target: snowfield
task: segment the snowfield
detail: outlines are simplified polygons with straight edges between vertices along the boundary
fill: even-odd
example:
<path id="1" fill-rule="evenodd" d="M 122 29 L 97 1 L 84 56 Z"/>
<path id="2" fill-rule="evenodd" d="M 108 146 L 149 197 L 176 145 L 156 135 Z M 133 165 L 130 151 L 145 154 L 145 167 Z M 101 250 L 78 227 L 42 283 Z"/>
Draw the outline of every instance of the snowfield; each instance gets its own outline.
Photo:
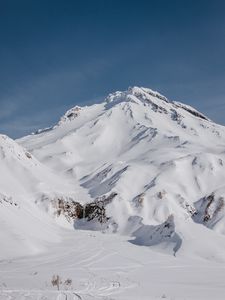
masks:
<path id="1" fill-rule="evenodd" d="M 173 300 L 224 299 L 225 291 L 225 127 L 216 124 L 192 107 L 171 100 L 147 88 L 131 87 L 127 91 L 110 94 L 102 103 L 84 107 L 75 107 L 66 112 L 55 126 L 14 141 L 4 135 L 0 136 L 0 237 L 2 242 L 0 249 L 0 299 L 122 299 L 169 299 Z"/>

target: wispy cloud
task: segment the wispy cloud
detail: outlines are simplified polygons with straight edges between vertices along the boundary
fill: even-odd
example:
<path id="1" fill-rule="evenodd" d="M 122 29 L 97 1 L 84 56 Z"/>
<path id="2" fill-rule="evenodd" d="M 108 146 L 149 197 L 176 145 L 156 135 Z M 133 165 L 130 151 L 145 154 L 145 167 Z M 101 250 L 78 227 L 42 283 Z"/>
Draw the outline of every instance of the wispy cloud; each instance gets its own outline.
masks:
<path id="1" fill-rule="evenodd" d="M 19 104 L 16 102 L 12 100 L 14 99 L 7 99 L 7 101 L 2 101 L 0 107 L 1 108 L 0 111 L 0 122 L 4 119 L 13 115 L 18 110 Z"/>
<path id="2" fill-rule="evenodd" d="M 90 98 L 79 98 L 79 95 L 82 94 L 82 87 L 85 91 L 84 85 L 87 79 L 98 75 L 103 69 L 107 67 L 107 63 L 102 60 L 91 63 L 88 63 L 79 70 L 71 66 L 70 68 L 46 74 L 37 78 L 32 78 L 22 86 L 18 87 L 12 92 L 10 96 L 0 98 L 0 133 L 8 134 L 13 137 L 18 137 L 29 133 L 43 127 L 50 126 L 59 120 L 59 118 L 66 110 L 75 105 L 87 105 L 91 103 L 98 102 L 101 97 L 95 95 L 91 95 Z"/>

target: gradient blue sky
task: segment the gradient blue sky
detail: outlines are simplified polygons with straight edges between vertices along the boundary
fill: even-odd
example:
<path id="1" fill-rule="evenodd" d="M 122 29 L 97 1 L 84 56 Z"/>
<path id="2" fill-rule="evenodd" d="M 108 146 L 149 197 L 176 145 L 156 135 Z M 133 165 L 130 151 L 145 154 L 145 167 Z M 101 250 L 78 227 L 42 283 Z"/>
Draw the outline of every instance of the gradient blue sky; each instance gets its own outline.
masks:
<path id="1" fill-rule="evenodd" d="M 102 101 L 107 94 L 116 90 L 122 90 L 134 85 L 149 87 L 160 92 L 173 100 L 178 100 L 192 105 L 219 123 L 225 124 L 225 1 L 215 0 L 188 0 L 128 1 L 106 0 L 102 1 L 38 0 L 0 0 L 0 132 L 15 138 L 29 133 L 37 129 L 52 125 L 69 108 L 77 104 L 84 105 Z"/>

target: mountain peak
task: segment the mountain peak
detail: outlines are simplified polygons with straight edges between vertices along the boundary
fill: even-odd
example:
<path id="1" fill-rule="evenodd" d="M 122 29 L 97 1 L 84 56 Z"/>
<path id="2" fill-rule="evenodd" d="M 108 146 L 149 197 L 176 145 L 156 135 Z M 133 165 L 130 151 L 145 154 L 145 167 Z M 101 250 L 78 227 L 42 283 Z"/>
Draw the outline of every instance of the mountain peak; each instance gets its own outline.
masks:
<path id="1" fill-rule="evenodd" d="M 130 87 L 125 91 L 117 91 L 113 93 L 109 94 L 105 101 L 106 101 L 107 105 L 106 107 L 109 108 L 117 104 L 124 102 L 132 102 L 140 104 L 145 104 L 143 105 L 150 104 L 153 111 L 157 112 L 158 111 L 168 113 L 172 112 L 172 113 L 176 112 L 177 115 L 179 115 L 178 111 L 185 111 L 195 117 L 209 121 L 211 120 L 194 108 L 189 105 L 184 104 L 180 102 L 170 100 L 166 97 L 158 92 L 153 90 L 149 88 L 133 86 L 134 87 Z"/>
<path id="2" fill-rule="evenodd" d="M 116 102 L 119 100 L 127 100 L 125 101 L 131 100 L 132 102 L 132 96 L 137 97 L 140 101 L 141 99 L 144 100 L 149 99 L 149 101 L 152 97 L 157 98 L 164 101 L 169 102 L 169 100 L 164 96 L 160 94 L 160 93 L 149 88 L 140 87 L 136 86 L 132 86 L 134 87 L 129 87 L 127 90 L 123 91 L 117 91 L 113 93 L 111 93 L 106 97 L 106 101 L 107 103 Z"/>
<path id="3" fill-rule="evenodd" d="M 146 97 L 146 93 L 148 97 L 149 96 L 155 97 L 164 101 L 169 102 L 170 102 L 167 98 L 158 92 L 153 90 L 149 88 L 141 87 L 133 86 L 135 87 L 129 87 L 128 89 L 129 93 L 130 91 L 133 95 L 138 96 Z"/>
<path id="4" fill-rule="evenodd" d="M 118 105 L 122 104 L 126 104 L 132 116 L 133 112 L 132 111 L 137 109 L 132 104 L 137 104 L 141 106 L 145 106 L 144 110 L 146 113 L 151 114 L 150 119 L 153 114 L 158 113 L 171 116 L 171 119 L 180 121 L 182 119 L 186 116 L 193 116 L 206 121 L 211 121 L 205 115 L 198 111 L 194 108 L 188 105 L 175 101 L 170 100 L 166 97 L 158 92 L 153 90 L 149 88 L 143 87 L 133 86 L 124 91 L 116 91 L 108 95 L 103 102 L 97 105 L 94 104 L 89 106 L 81 107 L 76 105 L 67 111 L 60 119 L 58 123 L 54 126 L 47 128 L 38 130 L 35 134 L 38 134 L 50 131 L 53 129 L 65 124 L 68 124 L 72 121 L 76 121 L 82 114 L 84 119 L 88 117 L 83 114 L 88 112 L 89 117 L 91 118 L 93 112 L 95 116 L 96 111 L 98 115 L 98 110 L 102 111 L 102 113 L 109 110 Z"/>

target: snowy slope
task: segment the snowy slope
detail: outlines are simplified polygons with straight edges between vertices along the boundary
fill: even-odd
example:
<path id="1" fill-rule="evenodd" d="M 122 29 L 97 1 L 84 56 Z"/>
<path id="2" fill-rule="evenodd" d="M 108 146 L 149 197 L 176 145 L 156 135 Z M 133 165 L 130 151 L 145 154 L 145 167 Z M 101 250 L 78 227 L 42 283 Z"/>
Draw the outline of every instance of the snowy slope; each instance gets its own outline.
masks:
<path id="1" fill-rule="evenodd" d="M 179 254 L 190 254 L 206 256 L 214 252 L 214 243 L 206 249 L 207 255 L 198 250 L 199 244 L 198 239 L 201 234 L 203 249 L 208 243 L 208 228 L 214 229 L 219 235 L 224 233 L 225 216 L 223 203 L 225 180 L 225 128 L 212 122 L 205 116 L 193 108 L 178 102 L 171 101 L 158 93 L 146 88 L 133 87 L 123 92 L 116 92 L 109 95 L 103 103 L 86 107 L 75 107 L 68 111 L 61 119 L 58 124 L 48 131 L 22 138 L 18 142 L 34 154 L 40 161 L 56 171 L 76 180 L 87 190 L 93 201 L 98 197 L 108 196 L 111 192 L 118 194 L 106 207 L 106 213 L 109 218 L 108 225 L 113 231 L 136 236 L 136 243 L 153 246 L 159 245 L 160 251 Z M 221 241 L 216 234 L 212 237 L 220 240 L 219 247 L 224 247 L 224 237 Z M 219 251 L 218 259 L 225 259 L 225 254 Z M 210 202 L 210 196 L 215 194 L 214 200 Z M 75 227 L 79 228 L 80 224 L 75 221 Z M 188 246 L 191 242 L 193 246 L 190 250 Z M 209 217 L 204 216 L 208 213 Z"/>
<path id="2" fill-rule="evenodd" d="M 44 250 L 49 242 L 59 241 L 58 229 L 52 218 L 46 213 L 49 209 L 49 203 L 58 197 L 76 197 L 77 193 L 83 189 L 75 186 L 67 182 L 64 178 L 56 176 L 49 168 L 43 165 L 27 151 L 20 146 L 15 142 L 6 136 L 0 134 L 0 164 L 1 168 L 0 181 L 0 239 L 5 242 L 1 247 L 0 254 L 0 258 L 4 258 L 9 257 L 28 254 L 34 254 Z"/>
<path id="3" fill-rule="evenodd" d="M 148 247 L 140 247 L 127 242 L 127 237 L 114 234 L 103 234 L 99 232 L 79 231 L 64 232 L 61 243 L 50 245 L 47 252 L 41 255 L 31 256 L 0 262 L 0 300 L 16 300 L 20 299 L 33 300 L 110 300 L 157 300 L 161 299 L 172 300 L 224 300 L 224 264 L 208 260 L 184 259 L 154 252 Z M 53 275 L 60 277 L 59 291 L 52 284 Z"/>

